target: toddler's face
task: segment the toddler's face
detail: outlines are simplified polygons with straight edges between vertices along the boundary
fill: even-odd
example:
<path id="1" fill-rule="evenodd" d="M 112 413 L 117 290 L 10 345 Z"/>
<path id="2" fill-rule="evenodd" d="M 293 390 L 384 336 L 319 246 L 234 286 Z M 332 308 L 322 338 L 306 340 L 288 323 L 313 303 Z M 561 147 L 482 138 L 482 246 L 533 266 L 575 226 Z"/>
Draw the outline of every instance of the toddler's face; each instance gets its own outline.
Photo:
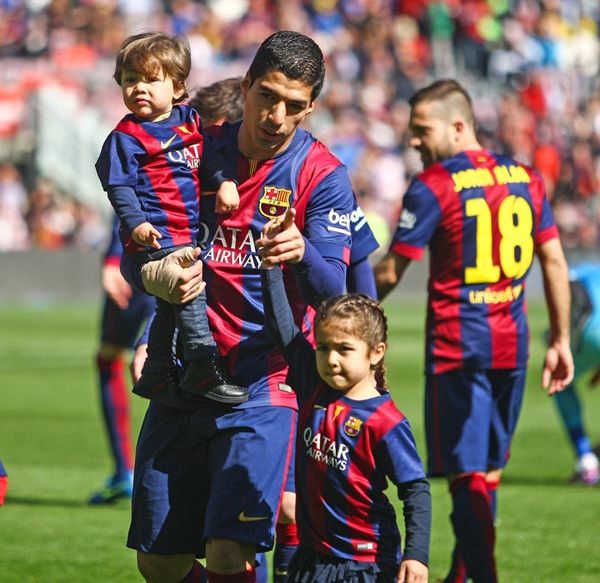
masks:
<path id="1" fill-rule="evenodd" d="M 136 117 L 149 121 L 159 121 L 168 117 L 172 109 L 174 101 L 183 95 L 184 88 L 178 86 L 168 74 L 160 70 L 151 75 L 145 74 L 130 70 L 124 70 L 121 76 L 121 85 L 124 104 Z"/>

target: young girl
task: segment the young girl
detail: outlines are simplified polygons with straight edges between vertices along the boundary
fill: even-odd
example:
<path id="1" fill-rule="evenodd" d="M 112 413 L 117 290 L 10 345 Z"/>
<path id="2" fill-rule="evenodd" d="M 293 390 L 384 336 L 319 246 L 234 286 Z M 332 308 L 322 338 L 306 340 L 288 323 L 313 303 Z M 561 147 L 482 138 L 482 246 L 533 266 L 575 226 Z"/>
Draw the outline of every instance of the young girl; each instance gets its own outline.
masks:
<path id="1" fill-rule="evenodd" d="M 419 583 L 427 581 L 431 510 L 429 489 L 408 421 L 396 407 L 385 387 L 384 362 L 387 334 L 386 318 L 380 305 L 365 295 L 354 294 L 328 299 L 319 306 L 315 319 L 316 351 L 296 326 L 286 297 L 281 268 L 270 268 L 264 261 L 262 279 L 267 329 L 281 348 L 290 366 L 289 381 L 296 391 L 300 408 L 296 454 L 297 517 L 300 546 L 290 566 L 288 578 L 289 583 L 335 583 L 339 582 L 382 583 L 386 582 Z M 406 540 L 403 554 L 394 509 L 385 494 L 388 479 L 393 482 L 404 505 Z"/>

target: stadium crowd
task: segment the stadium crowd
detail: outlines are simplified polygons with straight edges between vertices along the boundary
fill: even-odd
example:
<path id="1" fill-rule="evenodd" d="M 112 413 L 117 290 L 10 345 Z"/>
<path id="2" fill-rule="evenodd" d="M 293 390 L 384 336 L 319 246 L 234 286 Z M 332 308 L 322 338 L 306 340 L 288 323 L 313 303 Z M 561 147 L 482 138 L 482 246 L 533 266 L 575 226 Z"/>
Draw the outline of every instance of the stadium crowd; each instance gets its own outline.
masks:
<path id="1" fill-rule="evenodd" d="M 595 249 L 598 242 L 600 179 L 600 88 L 596 79 L 600 65 L 600 5 L 590 0 L 196 0 L 159 1 L 107 0 L 26 2 L 17 0 L 0 3 L 0 54 L 5 91 L 32 77 L 48 76 L 79 84 L 89 104 L 97 106 L 112 123 L 122 112 L 119 91 L 109 75 L 117 48 L 126 35 L 140 30 L 159 29 L 189 37 L 193 63 L 190 87 L 243 73 L 259 42 L 276 29 L 296 29 L 316 39 L 327 58 L 327 79 L 324 96 L 306 127 L 331 147 L 348 167 L 363 208 L 372 216 L 375 229 L 385 242 L 386 232 L 395 222 L 408 179 L 421 167 L 417 155 L 406 146 L 408 111 L 407 99 L 419 88 L 436 78 L 457 76 L 473 95 L 483 144 L 536 166 L 544 175 L 566 249 Z M 0 222 L 11 235 L 3 238 L 3 249 L 58 248 L 68 245 L 94 247 L 109 233 L 97 211 L 77 201 L 76 193 L 64 193 L 47 177 L 36 177 L 21 159 L 16 167 L 8 154 L 0 153 Z M 0 125 L 0 142 L 11 139 Z"/>

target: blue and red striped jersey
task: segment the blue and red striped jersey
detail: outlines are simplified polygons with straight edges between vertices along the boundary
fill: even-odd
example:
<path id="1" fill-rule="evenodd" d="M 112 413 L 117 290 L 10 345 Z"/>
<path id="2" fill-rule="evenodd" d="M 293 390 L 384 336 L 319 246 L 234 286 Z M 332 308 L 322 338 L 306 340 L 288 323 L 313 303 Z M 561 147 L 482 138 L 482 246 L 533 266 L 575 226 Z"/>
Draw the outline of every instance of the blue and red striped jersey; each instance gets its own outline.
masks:
<path id="1" fill-rule="evenodd" d="M 203 150 L 203 137 L 200 119 L 196 110 L 186 105 L 175 105 L 168 119 L 156 122 L 144 121 L 131 114 L 124 117 L 106 139 L 96 165 L 97 172 L 103 187 L 107 192 L 114 187 L 128 187 L 134 190 L 136 200 L 128 201 L 127 205 L 115 208 L 125 232 L 120 233 L 126 250 L 135 252 L 142 250 L 130 238 L 130 230 L 145 221 L 150 222 L 162 235 L 160 242 L 163 248 L 190 243 L 196 239 L 198 231 L 200 183 L 199 171 Z"/>
<path id="2" fill-rule="evenodd" d="M 304 236 L 325 259 L 329 258 L 348 264 L 351 244 L 350 217 L 353 207 L 353 194 L 346 168 L 326 147 L 304 130 L 297 130 L 288 148 L 273 158 L 258 162 L 242 157 L 237 144 L 238 123 L 212 127 L 211 146 L 204 154 L 208 157 L 214 152 L 225 157 L 230 166 L 236 169 L 240 204 L 238 210 L 224 216 L 214 212 L 214 196 L 201 195 L 201 217 L 199 241 L 202 245 L 209 320 L 214 337 L 223 355 L 227 356 L 230 374 L 237 383 L 250 388 L 250 400 L 240 407 L 262 406 L 272 404 L 296 407 L 295 395 L 286 383 L 287 366 L 281 353 L 264 330 L 264 309 L 261 289 L 260 268 L 261 262 L 256 243 L 265 224 L 272 218 L 284 214 L 292 205 L 297 210 L 296 224 Z M 309 333 L 311 325 L 308 309 L 299 292 L 294 267 L 286 270 L 286 289 L 298 323 Z M 339 293 L 344 292 L 345 272 L 339 281 Z"/>
<path id="3" fill-rule="evenodd" d="M 373 252 L 378 249 L 379 245 L 369 225 L 363 210 L 355 199 L 355 202 L 351 217 L 352 243 L 350 261 L 351 266 L 367 258 Z"/>
<path id="4" fill-rule="evenodd" d="M 389 480 L 396 485 L 423 479 L 425 475 L 408 421 L 396 407 L 388 392 L 364 401 L 353 400 L 330 388 L 316 377 L 314 386 L 303 388 L 311 394 L 302 394 L 302 387 L 296 385 L 300 407 L 296 453 L 296 480 L 305 486 L 297 489 L 297 519 L 300 539 L 303 545 L 323 554 L 357 561 L 398 562 L 401 558 L 401 539 L 393 506 L 386 495 Z"/>
<path id="5" fill-rule="evenodd" d="M 420 259 L 427 244 L 430 251 L 426 353 L 426 370 L 430 373 L 440 373 L 457 369 L 482 368 L 519 368 L 527 365 L 529 337 L 526 313 L 525 282 L 531 266 L 536 246 L 558 236 L 551 208 L 545 194 L 542 178 L 532 169 L 510 158 L 484 150 L 464 152 L 427 168 L 414 178 L 404 198 L 401 216 L 390 250 L 409 259 Z"/>

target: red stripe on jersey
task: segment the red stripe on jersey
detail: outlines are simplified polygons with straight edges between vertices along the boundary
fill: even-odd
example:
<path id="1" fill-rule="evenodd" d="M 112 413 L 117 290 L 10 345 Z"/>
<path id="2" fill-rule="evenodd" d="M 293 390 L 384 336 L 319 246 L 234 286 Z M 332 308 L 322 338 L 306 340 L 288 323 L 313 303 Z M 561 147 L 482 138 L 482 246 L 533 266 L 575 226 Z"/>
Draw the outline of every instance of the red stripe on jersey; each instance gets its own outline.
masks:
<path id="1" fill-rule="evenodd" d="M 406 257 L 412 260 L 421 260 L 424 254 L 424 249 L 422 248 L 413 246 L 399 241 L 395 241 L 391 246 L 390 250 L 394 253 L 401 256 Z"/>
<path id="2" fill-rule="evenodd" d="M 559 233 L 558 228 L 555 224 L 551 226 L 538 232 L 536 239 L 536 244 L 541 245 L 548 241 L 559 237 Z"/>
<path id="3" fill-rule="evenodd" d="M 442 221 L 438 229 L 438 233 L 431 242 L 430 274 L 436 274 L 436 278 L 430 280 L 428 315 L 428 322 L 437 322 L 431 329 L 431 349 L 435 373 L 441 372 L 445 362 L 462 362 L 460 314 L 460 295 L 462 278 L 455 275 L 462 273 L 463 240 L 462 223 L 462 207 L 460 197 L 447 187 L 453 183 L 447 170 L 440 164 L 436 164 L 421 174 L 420 179 L 436 197 L 441 211 Z M 453 249 L 452 255 L 448 254 L 448 249 Z M 455 263 L 449 262 L 452 256 Z"/>

